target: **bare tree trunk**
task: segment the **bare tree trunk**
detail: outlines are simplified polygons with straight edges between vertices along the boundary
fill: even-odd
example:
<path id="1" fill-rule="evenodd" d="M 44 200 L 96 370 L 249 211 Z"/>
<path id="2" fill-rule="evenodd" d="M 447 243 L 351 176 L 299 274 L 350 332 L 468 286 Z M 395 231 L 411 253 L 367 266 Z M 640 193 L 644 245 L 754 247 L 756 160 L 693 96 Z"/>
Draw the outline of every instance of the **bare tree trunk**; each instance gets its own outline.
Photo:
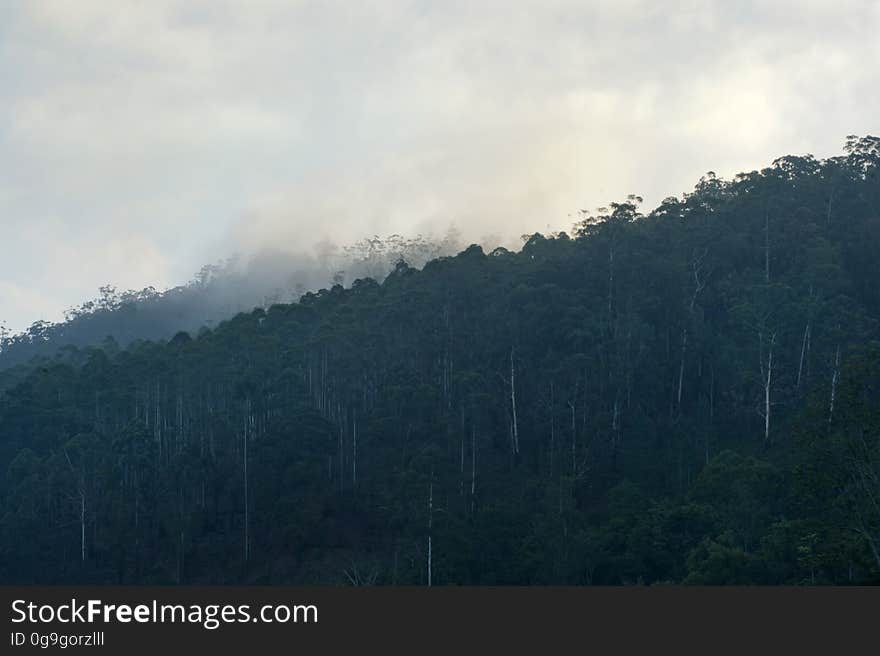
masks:
<path id="1" fill-rule="evenodd" d="M 767 355 L 766 366 L 763 359 L 763 352 L 761 358 L 761 366 L 763 393 L 763 412 L 761 413 L 764 419 L 764 439 L 765 445 L 770 445 L 771 411 L 772 402 L 771 397 L 772 381 L 773 359 L 773 352 L 775 344 L 775 333 L 771 334 Z"/>
<path id="2" fill-rule="evenodd" d="M 576 423 L 575 406 L 574 402 L 570 401 L 568 402 L 571 412 L 571 427 L 572 431 L 571 446 L 572 472 L 572 476 L 575 476 L 576 472 Z"/>
<path id="3" fill-rule="evenodd" d="M 772 349 L 768 355 L 768 365 L 765 386 L 765 442 L 769 443 L 770 437 L 770 412 L 771 398 L 770 391 L 772 371 Z"/>
<path id="4" fill-rule="evenodd" d="M 183 401 L 182 390 L 178 388 L 176 410 L 177 436 L 176 434 L 177 444 L 177 452 L 181 453 L 184 442 L 183 411 Z M 183 385 L 180 381 L 178 384 Z"/>
<path id="5" fill-rule="evenodd" d="M 249 430 L 250 401 L 248 400 L 246 406 L 246 411 L 244 425 L 243 454 L 244 488 L 243 492 L 244 500 L 244 529 L 243 552 L 245 564 L 249 559 L 249 508 L 248 489 L 249 485 L 248 474 L 248 452 Z"/>
<path id="6" fill-rule="evenodd" d="M 353 412 L 353 445 L 352 449 L 353 459 L 352 468 L 353 486 L 357 486 L 357 425 L 356 408 Z"/>
<path id="7" fill-rule="evenodd" d="M 463 430 L 460 434 L 460 476 L 459 495 L 463 497 L 464 491 L 464 476 L 465 456 L 465 438 Z"/>
<path id="8" fill-rule="evenodd" d="M 691 264 L 693 272 L 694 282 L 694 288 L 688 309 L 688 321 L 692 320 L 693 315 L 697 298 L 704 288 L 706 283 L 700 277 L 701 265 L 708 252 L 706 248 L 701 255 L 695 257 Z M 683 388 L 683 380 L 687 350 L 688 342 L 688 331 L 687 326 L 682 329 L 682 346 L 677 391 L 677 408 L 680 415 L 681 407 Z"/>
<path id="9" fill-rule="evenodd" d="M 472 426 L 471 463 L 471 485 L 470 489 L 471 505 L 471 514 L 473 515 L 475 503 L 475 491 L 476 469 L 476 448 L 475 427 Z"/>
<path id="10" fill-rule="evenodd" d="M 178 558 L 177 563 L 177 581 L 178 585 L 181 583 L 184 564 L 183 560 L 184 558 L 184 530 L 181 528 L 179 532 Z"/>
<path id="11" fill-rule="evenodd" d="M 614 263 L 614 248 L 613 242 L 609 249 L 609 270 L 608 293 L 608 309 L 609 323 L 612 319 L 613 309 L 613 285 Z"/>
<path id="12" fill-rule="evenodd" d="M 433 517 L 433 479 L 429 484 L 428 512 L 429 510 L 428 525 L 427 554 L 427 584 L 430 588 L 432 584 L 432 539 Z M 432 473 L 432 480 L 433 478 L 433 471 Z"/>
<path id="13" fill-rule="evenodd" d="M 619 440 L 619 404 L 617 399 L 615 398 L 613 407 L 612 424 L 612 435 L 614 449 L 616 454 L 617 447 Z"/>
<path id="14" fill-rule="evenodd" d="M 681 410 L 681 405 L 683 385 L 683 379 L 687 346 L 687 328 L 684 328 L 682 332 L 682 345 L 677 392 L 677 407 L 680 415 Z"/>
<path id="15" fill-rule="evenodd" d="M 510 393 L 512 412 L 512 441 L 513 451 L 515 455 L 519 455 L 519 443 L 516 405 L 515 382 L 514 349 L 511 347 L 510 358 Z"/>
<path id="16" fill-rule="evenodd" d="M 157 455 L 159 460 L 161 461 L 163 448 L 162 450 L 161 418 L 160 409 L 160 385 L 157 380 L 156 386 L 155 415 L 154 433 L 158 447 L 158 451 Z"/>
<path id="17" fill-rule="evenodd" d="M 80 505 L 79 522 L 80 520 L 81 554 L 81 562 L 85 564 L 86 556 L 86 532 L 85 528 L 86 508 L 85 481 L 85 477 L 84 472 L 77 473 L 74 468 L 71 460 L 65 447 L 64 453 L 71 472 L 76 477 L 78 477 L 77 496 L 79 497 Z"/>
<path id="18" fill-rule="evenodd" d="M 80 500 L 80 514 L 81 536 L 81 561 L 85 564 L 86 556 L 86 548 L 85 525 L 85 514 L 86 510 L 84 490 L 81 489 L 79 494 Z"/>
<path id="19" fill-rule="evenodd" d="M 808 321 L 805 328 L 802 344 L 802 346 L 796 383 L 796 389 L 799 390 L 801 385 L 803 369 L 811 332 L 811 323 Z"/>
<path id="20" fill-rule="evenodd" d="M 833 419 L 833 414 L 834 410 L 837 384 L 839 380 L 840 364 L 841 351 L 840 350 L 840 345 L 838 344 L 836 351 L 834 369 L 832 379 L 830 398 L 828 423 L 831 424 Z"/>
<path id="21" fill-rule="evenodd" d="M 549 475 L 552 480 L 554 471 L 555 449 L 555 421 L 554 390 L 553 382 L 551 380 L 550 387 L 550 443 L 549 466 Z"/>

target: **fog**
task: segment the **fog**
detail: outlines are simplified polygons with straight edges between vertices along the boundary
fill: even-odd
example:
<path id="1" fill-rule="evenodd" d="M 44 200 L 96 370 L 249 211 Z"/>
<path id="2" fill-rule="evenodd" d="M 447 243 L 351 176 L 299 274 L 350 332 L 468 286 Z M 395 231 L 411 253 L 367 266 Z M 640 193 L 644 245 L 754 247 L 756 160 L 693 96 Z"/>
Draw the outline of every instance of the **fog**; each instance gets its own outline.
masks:
<path id="1" fill-rule="evenodd" d="M 351 244 L 341 245 L 326 239 L 305 250 L 300 251 L 264 245 L 257 249 L 202 268 L 187 286 L 202 297 L 201 303 L 214 314 L 201 313 L 212 325 L 238 312 L 279 303 L 297 302 L 303 294 L 339 285 L 348 286 L 357 279 L 369 278 L 381 282 L 394 267 L 401 263 L 417 268 L 438 257 L 454 255 L 464 247 L 460 234 L 451 226 L 444 235 L 407 237 L 397 234 L 365 238 Z M 196 328 L 200 319 L 197 315 L 188 329 Z"/>
<path id="2" fill-rule="evenodd" d="M 708 169 L 725 176 L 765 166 L 778 155 L 811 153 L 822 158 L 839 152 L 845 135 L 876 133 L 880 70 L 867 64 L 880 60 L 880 5 L 855 0 L 763 3 L 603 1 L 442 2 L 241 2 L 38 1 L 0 6 L 0 303 L 0 320 L 19 331 L 38 318 L 56 321 L 107 282 L 120 289 L 167 288 L 186 283 L 202 265 L 240 254 L 239 262 L 272 261 L 282 283 L 296 273 L 307 287 L 319 284 L 308 268 L 328 240 L 341 248 L 373 235 L 442 236 L 454 225 L 462 243 L 516 246 L 522 233 L 569 229 L 579 209 L 591 209 L 637 192 L 650 209 L 666 196 L 687 192 Z"/>

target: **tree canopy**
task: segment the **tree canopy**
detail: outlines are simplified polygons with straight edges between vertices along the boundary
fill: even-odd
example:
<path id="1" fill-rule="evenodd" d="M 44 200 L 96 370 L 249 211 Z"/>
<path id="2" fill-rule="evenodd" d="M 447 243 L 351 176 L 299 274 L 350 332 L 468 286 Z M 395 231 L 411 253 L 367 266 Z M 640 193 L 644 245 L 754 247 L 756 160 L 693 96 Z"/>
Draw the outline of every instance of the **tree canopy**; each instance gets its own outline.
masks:
<path id="1" fill-rule="evenodd" d="M 783 156 L 767 168 L 724 180 L 708 173 L 691 192 L 642 214 L 637 195 L 582 216 L 569 235 L 528 235 L 520 252 L 471 246 L 454 256 L 430 257 L 421 268 L 399 258 L 381 282 L 365 276 L 235 316 L 195 334 L 169 332 L 162 341 L 117 338 L 7 371 L 0 395 L 0 576 L 3 582 L 381 584 L 693 584 L 870 583 L 880 582 L 880 263 L 880 147 L 871 137 L 848 137 L 843 155 L 829 159 Z"/>

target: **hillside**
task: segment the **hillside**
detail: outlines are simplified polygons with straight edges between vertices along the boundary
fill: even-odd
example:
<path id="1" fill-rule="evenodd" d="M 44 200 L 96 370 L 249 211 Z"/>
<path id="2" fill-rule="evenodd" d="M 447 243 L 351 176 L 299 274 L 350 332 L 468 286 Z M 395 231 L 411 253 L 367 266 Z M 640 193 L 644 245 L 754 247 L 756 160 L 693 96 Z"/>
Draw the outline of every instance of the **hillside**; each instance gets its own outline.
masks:
<path id="1" fill-rule="evenodd" d="M 0 390 L 10 378 L 18 379 L 26 369 L 42 359 L 55 357 L 63 352 L 76 363 L 80 348 L 99 346 L 109 338 L 111 349 L 140 340 L 167 340 L 179 331 L 197 332 L 202 328 L 208 328 L 243 311 L 298 299 L 305 292 L 367 276 L 381 281 L 400 258 L 419 266 L 436 257 L 453 253 L 457 250 L 457 234 L 451 228 L 443 239 L 417 237 L 408 239 L 398 235 L 364 239 L 341 249 L 331 242 L 321 242 L 309 253 L 294 255 L 278 251 L 260 251 L 246 258 L 238 256 L 217 264 L 203 266 L 190 282 L 162 291 L 150 287 L 140 290 L 119 291 L 111 284 L 101 286 L 98 297 L 68 310 L 62 322 L 36 321 L 26 330 L 13 334 L 0 324 Z M 9 372 L 15 366 L 19 371 Z"/>
<path id="2" fill-rule="evenodd" d="M 851 138 L 843 155 L 825 160 L 790 156 L 728 182 L 707 174 L 690 193 L 642 214 L 636 196 L 581 218 L 571 234 L 532 235 L 519 252 L 470 248 L 417 269 L 401 262 L 381 283 L 365 278 L 232 318 L 194 336 L 181 331 L 168 342 L 133 341 L 127 349 L 90 348 L 74 359 L 46 359 L 0 395 L 0 580 L 5 582 L 371 584 L 435 584 L 875 583 L 880 581 L 880 268 L 880 138 Z"/>

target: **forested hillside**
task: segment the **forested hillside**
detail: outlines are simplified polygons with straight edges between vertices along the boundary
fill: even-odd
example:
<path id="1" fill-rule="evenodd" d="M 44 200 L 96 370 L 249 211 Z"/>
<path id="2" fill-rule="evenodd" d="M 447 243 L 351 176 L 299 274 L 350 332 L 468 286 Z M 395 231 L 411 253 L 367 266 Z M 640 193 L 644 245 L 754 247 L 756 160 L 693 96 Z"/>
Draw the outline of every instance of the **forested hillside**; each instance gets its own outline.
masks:
<path id="1" fill-rule="evenodd" d="M 134 342 L 126 349 L 98 348 L 42 363 L 0 395 L 0 581 L 12 582 L 358 584 L 591 584 L 880 583 L 880 178 L 880 138 L 851 138 L 843 155 L 825 160 L 790 156 L 728 182 L 709 174 L 689 193 L 642 215 L 636 196 L 580 218 L 571 235 L 532 235 L 519 253 L 473 247 L 415 269 L 401 262 L 381 284 L 365 278 L 235 317 L 195 336 L 182 332 L 166 343 Z"/>
<path id="2" fill-rule="evenodd" d="M 75 363 L 79 354 L 72 347 L 98 346 L 109 337 L 119 346 L 126 346 L 136 340 L 165 340 L 182 330 L 196 332 L 203 327 L 210 327 L 243 311 L 298 299 L 303 293 L 368 276 L 381 281 L 400 258 L 420 267 L 432 259 L 458 251 L 457 233 L 451 228 L 442 239 L 393 235 L 385 237 L 374 236 L 341 248 L 328 241 L 320 242 L 311 253 L 292 255 L 279 251 L 255 253 L 246 258 L 237 256 L 217 264 L 203 266 L 189 283 L 161 291 L 151 287 L 140 290 L 120 291 L 110 284 L 101 287 L 99 297 L 67 310 L 63 322 L 36 321 L 26 330 L 13 334 L 0 321 L 0 390 L 21 377 L 22 371 L 7 371 L 15 367 L 29 367 L 37 359 L 55 357 L 62 352 Z"/>

